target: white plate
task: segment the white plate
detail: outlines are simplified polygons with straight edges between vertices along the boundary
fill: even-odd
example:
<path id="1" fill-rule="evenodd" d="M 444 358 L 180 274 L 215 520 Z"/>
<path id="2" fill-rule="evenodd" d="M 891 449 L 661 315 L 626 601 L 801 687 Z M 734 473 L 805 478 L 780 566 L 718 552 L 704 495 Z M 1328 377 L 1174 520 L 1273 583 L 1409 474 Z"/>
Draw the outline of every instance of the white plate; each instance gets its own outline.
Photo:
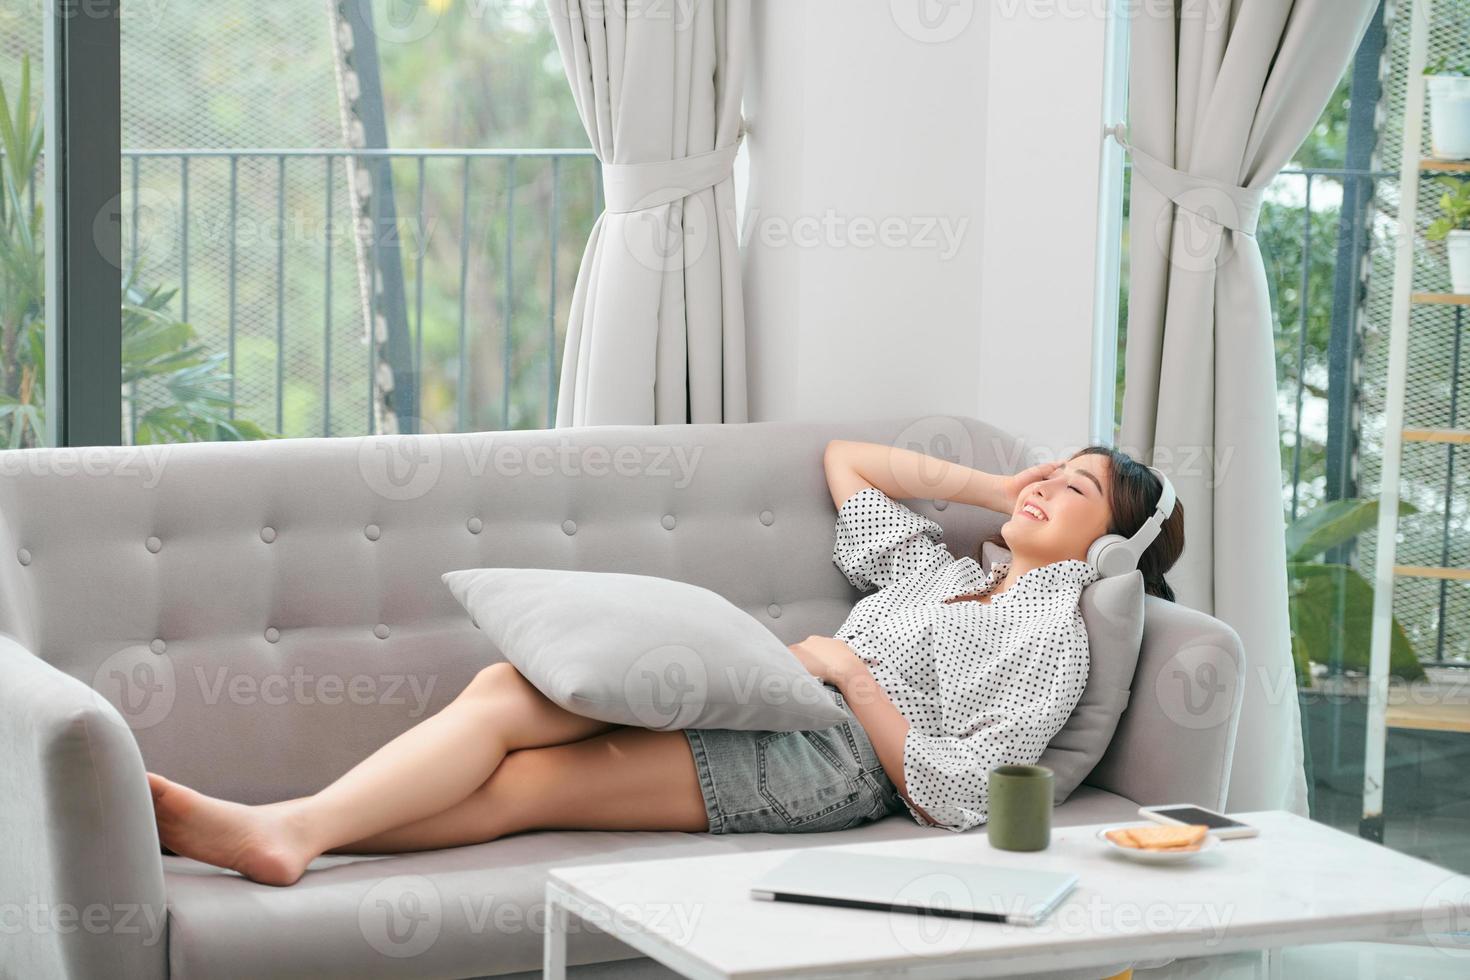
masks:
<path id="1" fill-rule="evenodd" d="M 1219 846 L 1220 840 L 1212 834 L 1207 833 L 1199 848 L 1192 851 L 1169 851 L 1147 850 L 1120 845 L 1108 839 L 1105 835 L 1108 831 L 1126 827 L 1149 826 L 1159 826 L 1150 822 L 1103 828 L 1098 831 L 1096 836 L 1110 849 L 1131 859 L 1145 863 L 1165 864 L 1184 863 Z"/>

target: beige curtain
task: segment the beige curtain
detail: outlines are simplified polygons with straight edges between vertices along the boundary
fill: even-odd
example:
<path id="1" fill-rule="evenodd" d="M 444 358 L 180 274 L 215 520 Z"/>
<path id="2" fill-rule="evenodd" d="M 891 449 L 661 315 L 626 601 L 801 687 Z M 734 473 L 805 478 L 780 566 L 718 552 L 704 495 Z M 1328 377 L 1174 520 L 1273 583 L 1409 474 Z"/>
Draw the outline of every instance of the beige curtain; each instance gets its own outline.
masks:
<path id="1" fill-rule="evenodd" d="M 576 283 L 567 326 L 555 425 L 742 422 L 747 420 L 745 341 L 732 168 L 741 132 L 740 106 L 749 34 L 749 0 L 682 0 L 676 3 L 610 3 L 605 0 L 545 0 L 579 114 L 602 166 L 606 206 L 592 230 Z"/>
<path id="2" fill-rule="evenodd" d="M 1128 136 L 1133 145 L 1130 276 L 1125 392 L 1120 448 L 1151 460 L 1169 473 L 1186 508 L 1186 550 L 1170 578 L 1181 602 L 1220 617 L 1241 634 L 1247 657 L 1247 678 L 1227 803 L 1235 811 L 1275 808 L 1307 813 L 1299 709 L 1290 649 L 1272 319 L 1261 252 L 1253 234 L 1262 191 L 1297 151 L 1344 74 L 1378 0 L 1165 0 L 1133 5 Z M 1180 675 L 1195 686 L 1181 704 L 1181 723 L 1211 723 L 1211 701 L 1231 696 L 1208 677 L 1194 677 L 1182 663 Z"/>

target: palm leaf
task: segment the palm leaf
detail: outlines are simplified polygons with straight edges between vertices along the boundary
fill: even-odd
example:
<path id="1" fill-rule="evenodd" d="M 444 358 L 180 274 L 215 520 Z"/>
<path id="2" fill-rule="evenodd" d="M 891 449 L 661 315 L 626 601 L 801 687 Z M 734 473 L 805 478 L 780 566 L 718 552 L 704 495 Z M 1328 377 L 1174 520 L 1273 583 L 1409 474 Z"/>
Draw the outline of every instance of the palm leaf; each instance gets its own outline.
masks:
<path id="1" fill-rule="evenodd" d="M 1345 565 L 1308 562 L 1292 562 L 1288 564 L 1289 596 L 1294 653 L 1299 680 L 1305 682 L 1308 676 L 1305 659 L 1328 665 L 1332 662 L 1334 641 L 1341 640 L 1341 668 L 1365 672 L 1369 669 L 1373 615 L 1373 586 L 1354 569 Z M 1418 680 L 1424 677 L 1423 668 L 1403 627 L 1395 617 L 1392 624 L 1389 673 L 1406 680 Z"/>
<path id="2" fill-rule="evenodd" d="M 2 82 L 0 85 L 0 147 L 5 151 L 7 165 L 11 172 L 11 182 L 19 182 L 23 172 L 18 169 L 25 161 L 18 158 L 21 151 L 21 144 L 9 105 L 9 97 Z M 18 102 L 19 113 L 23 114 L 28 113 L 28 101 Z M 28 58 L 22 60 L 23 79 L 28 72 Z M 24 81 L 22 87 L 28 87 Z"/>
<path id="3" fill-rule="evenodd" d="M 1316 558 L 1332 548 L 1345 543 L 1374 527 L 1377 523 L 1379 504 L 1378 500 L 1349 498 L 1320 504 L 1289 525 L 1286 534 L 1287 561 L 1304 562 Z M 1417 508 L 1405 501 L 1400 501 L 1400 516 L 1417 512 Z"/>

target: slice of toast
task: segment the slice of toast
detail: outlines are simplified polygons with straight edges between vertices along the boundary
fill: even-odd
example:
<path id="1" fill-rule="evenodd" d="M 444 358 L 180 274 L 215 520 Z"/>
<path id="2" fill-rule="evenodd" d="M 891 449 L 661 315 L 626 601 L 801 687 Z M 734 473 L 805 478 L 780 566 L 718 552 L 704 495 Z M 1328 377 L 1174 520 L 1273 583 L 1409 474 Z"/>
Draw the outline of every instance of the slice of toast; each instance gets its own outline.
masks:
<path id="1" fill-rule="evenodd" d="M 1147 850 L 1187 851 L 1198 850 L 1208 832 L 1208 827 L 1200 824 L 1187 825 L 1148 825 L 1115 829 L 1104 833 L 1108 839 L 1119 845 Z"/>

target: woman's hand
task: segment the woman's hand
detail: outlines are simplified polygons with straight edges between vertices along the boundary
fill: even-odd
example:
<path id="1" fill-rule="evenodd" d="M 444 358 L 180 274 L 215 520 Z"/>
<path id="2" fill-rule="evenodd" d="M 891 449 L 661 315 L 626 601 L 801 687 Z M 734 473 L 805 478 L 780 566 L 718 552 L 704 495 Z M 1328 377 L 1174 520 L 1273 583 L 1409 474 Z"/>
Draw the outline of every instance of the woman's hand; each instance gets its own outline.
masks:
<path id="1" fill-rule="evenodd" d="M 982 507 L 1002 513 L 1013 512 L 1021 492 L 1032 482 L 1050 477 L 1062 461 L 1040 463 L 1011 476 L 992 473 L 908 449 L 879 444 L 844 440 L 831 440 L 825 449 L 823 460 L 828 484 L 835 507 L 839 508 L 854 493 L 870 485 L 892 499 L 943 499 Z"/>
<path id="2" fill-rule="evenodd" d="M 1057 460 L 1034 465 L 1015 474 L 1004 478 L 1001 485 L 1004 498 L 1002 502 L 1005 506 L 1002 512 L 1009 513 L 1014 511 L 1018 498 L 1025 488 L 1032 483 L 1049 478 L 1064 461 Z"/>
<path id="3" fill-rule="evenodd" d="M 844 641 L 831 637 L 813 635 L 788 647 L 807 671 L 820 680 L 840 687 L 855 669 L 863 667 L 855 652 Z"/>

